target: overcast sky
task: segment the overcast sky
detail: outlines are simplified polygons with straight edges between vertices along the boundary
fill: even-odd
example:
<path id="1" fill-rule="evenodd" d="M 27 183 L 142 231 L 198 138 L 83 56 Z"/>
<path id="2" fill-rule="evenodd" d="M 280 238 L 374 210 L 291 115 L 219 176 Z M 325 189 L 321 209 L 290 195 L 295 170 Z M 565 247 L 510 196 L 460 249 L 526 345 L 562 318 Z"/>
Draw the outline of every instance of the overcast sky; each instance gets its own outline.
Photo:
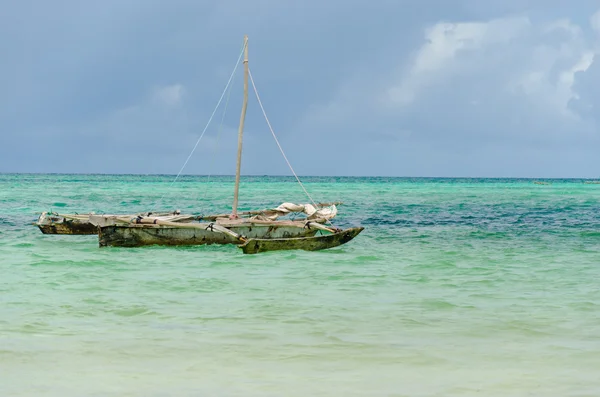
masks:
<path id="1" fill-rule="evenodd" d="M 594 0 L 307 0 L 293 2 L 277 0 L 195 0 L 9 1 L 0 1 L 0 172 L 131 173 L 177 173 L 200 135 L 224 87 L 238 57 L 244 33 L 249 35 L 250 67 L 268 115 L 286 153 L 300 175 L 322 175 L 545 177 L 600 177 L 600 3 Z M 242 68 L 238 69 L 219 140 L 217 136 L 222 114 L 220 110 L 183 173 L 198 174 L 233 174 L 242 94 Z M 247 174 L 290 174 L 251 94 L 246 122 L 242 173 Z"/>

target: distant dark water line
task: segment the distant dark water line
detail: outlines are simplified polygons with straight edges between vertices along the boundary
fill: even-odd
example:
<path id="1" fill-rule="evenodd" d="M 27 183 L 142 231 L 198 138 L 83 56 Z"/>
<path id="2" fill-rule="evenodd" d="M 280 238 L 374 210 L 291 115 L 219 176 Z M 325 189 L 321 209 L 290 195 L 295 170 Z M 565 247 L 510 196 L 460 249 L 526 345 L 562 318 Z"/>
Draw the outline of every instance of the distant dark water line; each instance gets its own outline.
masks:
<path id="1" fill-rule="evenodd" d="M 408 177 L 400 176 L 396 177 L 386 176 L 322 176 L 300 175 L 301 182 L 312 183 L 341 182 L 380 183 L 420 183 L 455 184 L 512 184 L 542 182 L 549 183 L 549 185 L 539 185 L 540 188 L 550 187 L 554 184 L 580 184 L 600 182 L 600 178 L 529 178 L 495 177 Z M 155 182 L 172 181 L 177 176 L 172 174 L 106 174 L 92 173 L 88 174 L 78 173 L 0 173 L 0 181 L 12 181 L 16 178 L 42 180 L 46 178 L 55 181 L 60 181 L 62 177 L 71 182 L 95 180 L 134 180 L 138 182 L 148 181 Z M 242 180 L 247 181 L 274 182 L 296 182 L 295 178 L 290 175 L 242 175 Z M 189 181 L 200 181 L 208 179 L 209 175 L 199 175 L 186 174 L 179 176 L 178 181 L 182 182 Z M 235 175 L 210 175 L 211 180 L 218 181 L 234 181 Z"/>

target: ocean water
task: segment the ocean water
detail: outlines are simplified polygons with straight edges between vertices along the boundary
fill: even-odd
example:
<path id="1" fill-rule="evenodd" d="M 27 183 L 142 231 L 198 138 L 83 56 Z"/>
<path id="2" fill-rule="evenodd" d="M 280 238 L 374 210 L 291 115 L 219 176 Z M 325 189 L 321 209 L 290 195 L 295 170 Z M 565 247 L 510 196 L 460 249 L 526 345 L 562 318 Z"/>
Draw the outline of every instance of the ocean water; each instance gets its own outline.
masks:
<path id="1" fill-rule="evenodd" d="M 132 213 L 151 209 L 201 213 L 228 211 L 234 186 L 232 177 L 184 177 L 172 185 L 173 176 L 0 175 L 0 396 L 536 396 L 600 396 L 600 184 L 587 184 L 580 180 L 550 180 L 546 186 L 527 180 L 367 178 L 302 178 L 315 201 L 342 201 L 336 226 L 364 225 L 367 229 L 347 245 L 323 252 L 294 251 L 247 255 L 231 246 L 187 247 L 99 248 L 96 236 L 45 236 L 32 223 L 40 211 Z M 285 201 L 308 202 L 299 186 L 288 177 L 243 177 L 240 198 L 241 210 L 271 207 Z"/>

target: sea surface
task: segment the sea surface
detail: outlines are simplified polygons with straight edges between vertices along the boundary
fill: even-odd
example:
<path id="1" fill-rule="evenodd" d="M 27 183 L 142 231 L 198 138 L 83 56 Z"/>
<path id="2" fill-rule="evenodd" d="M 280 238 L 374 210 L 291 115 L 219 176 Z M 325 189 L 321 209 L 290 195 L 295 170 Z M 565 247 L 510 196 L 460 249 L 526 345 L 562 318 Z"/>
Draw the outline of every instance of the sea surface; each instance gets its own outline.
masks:
<path id="1" fill-rule="evenodd" d="M 0 396 L 485 396 L 600 396 L 600 185 L 577 180 L 545 180 L 546 184 L 514 179 L 441 179 L 302 177 L 314 201 L 342 201 L 335 226 L 362 225 L 367 229 L 347 245 L 321 252 L 290 251 L 245 256 L 234 246 L 99 248 L 96 236 L 44 236 L 32 223 L 41 211 L 119 213 L 177 209 L 198 214 L 229 211 L 232 199 L 233 177 L 184 176 L 173 184 L 173 176 L 117 175 L 0 175 Z M 240 190 L 240 210 L 267 208 L 285 202 L 308 203 L 300 186 L 290 177 L 244 177 Z"/>

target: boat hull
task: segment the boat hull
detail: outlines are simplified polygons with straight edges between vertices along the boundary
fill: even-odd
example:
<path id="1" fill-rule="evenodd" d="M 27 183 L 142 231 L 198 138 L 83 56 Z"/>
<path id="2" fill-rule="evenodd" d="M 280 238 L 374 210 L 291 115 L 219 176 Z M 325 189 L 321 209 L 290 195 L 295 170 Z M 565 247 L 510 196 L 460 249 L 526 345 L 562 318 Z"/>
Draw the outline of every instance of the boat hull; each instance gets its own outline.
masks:
<path id="1" fill-rule="evenodd" d="M 97 215 L 91 214 L 87 215 L 73 214 L 49 214 L 45 212 L 40 215 L 36 224 L 43 234 L 81 235 L 94 235 L 98 233 L 98 226 L 103 226 L 115 224 L 119 221 L 125 222 L 138 216 L 137 214 L 123 215 Z M 155 213 L 151 219 L 159 218 L 183 223 L 190 222 L 194 219 L 194 215 L 182 215 L 171 213 Z"/>
<path id="2" fill-rule="evenodd" d="M 203 224 L 175 226 L 151 225 L 113 225 L 99 228 L 99 247 L 136 247 L 152 245 L 182 246 L 189 245 L 232 244 L 238 245 L 243 242 L 228 234 L 212 230 L 209 224 Z M 242 224 L 244 225 L 226 226 L 229 230 L 249 238 L 276 238 L 307 237 L 314 236 L 318 230 L 296 226 L 280 225 Z"/>
<path id="3" fill-rule="evenodd" d="M 39 224 L 37 225 L 43 234 L 51 234 L 74 235 L 93 235 L 98 233 L 97 226 L 96 226 L 88 222 L 64 221 L 59 223 L 45 224 Z"/>
<path id="4" fill-rule="evenodd" d="M 250 239 L 245 243 L 240 246 L 244 254 L 254 254 L 262 252 L 284 250 L 299 250 L 314 251 L 327 249 L 337 247 L 350 241 L 360 233 L 365 228 L 361 227 L 357 227 L 344 230 L 336 233 L 318 236 L 307 237 L 289 238 L 261 239 Z"/>

